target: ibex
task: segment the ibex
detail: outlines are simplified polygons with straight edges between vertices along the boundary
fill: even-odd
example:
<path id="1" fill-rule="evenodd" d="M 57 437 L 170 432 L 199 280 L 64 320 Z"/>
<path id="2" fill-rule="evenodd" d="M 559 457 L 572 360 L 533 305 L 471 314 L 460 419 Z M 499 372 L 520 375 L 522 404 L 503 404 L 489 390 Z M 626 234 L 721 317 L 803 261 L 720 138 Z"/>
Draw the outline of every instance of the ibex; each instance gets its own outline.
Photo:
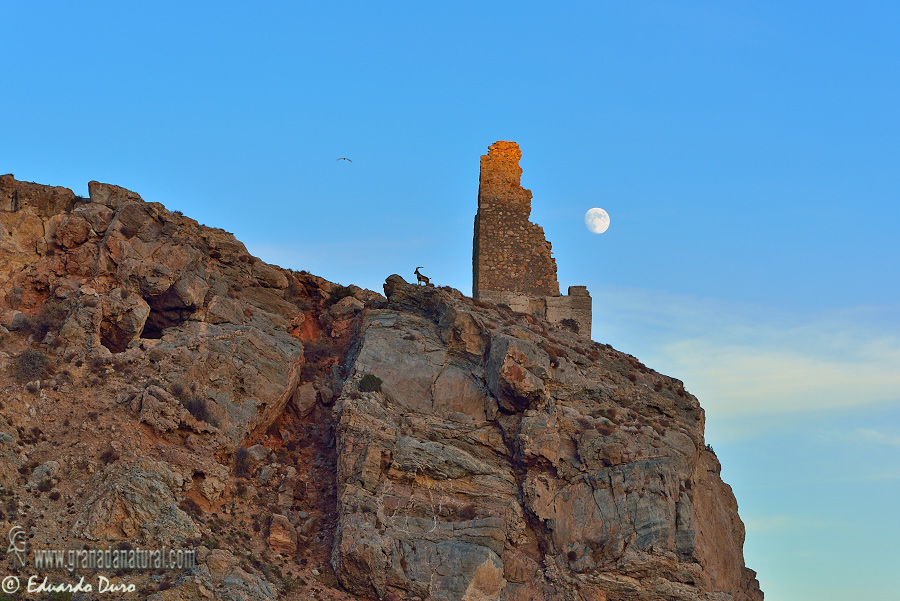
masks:
<path id="1" fill-rule="evenodd" d="M 431 279 L 421 274 L 419 271 L 422 267 L 417 267 L 414 272 L 417 278 L 417 283 L 428 285 Z"/>

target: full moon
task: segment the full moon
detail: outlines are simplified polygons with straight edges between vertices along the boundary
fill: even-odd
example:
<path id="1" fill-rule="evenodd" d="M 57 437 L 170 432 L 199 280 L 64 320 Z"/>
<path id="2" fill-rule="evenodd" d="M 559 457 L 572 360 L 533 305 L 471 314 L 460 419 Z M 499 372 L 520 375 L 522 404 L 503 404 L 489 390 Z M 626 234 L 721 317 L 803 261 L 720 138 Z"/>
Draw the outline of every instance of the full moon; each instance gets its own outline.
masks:
<path id="1" fill-rule="evenodd" d="M 610 218 L 607 212 L 601 208 L 591 208 L 586 213 L 584 218 L 587 228 L 592 232 L 596 234 L 602 234 L 607 230 L 610 224 Z"/>

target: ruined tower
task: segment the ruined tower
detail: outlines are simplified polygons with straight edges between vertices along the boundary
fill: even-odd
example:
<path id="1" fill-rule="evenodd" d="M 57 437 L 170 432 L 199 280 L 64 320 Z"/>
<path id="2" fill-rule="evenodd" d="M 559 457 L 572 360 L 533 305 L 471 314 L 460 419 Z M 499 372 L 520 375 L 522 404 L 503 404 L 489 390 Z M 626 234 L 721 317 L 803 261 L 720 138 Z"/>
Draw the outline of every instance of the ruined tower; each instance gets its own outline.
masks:
<path id="1" fill-rule="evenodd" d="M 569 296 L 560 296 L 555 259 L 551 256 L 551 244 L 546 240 L 543 229 L 530 221 L 532 192 L 520 186 L 522 170 L 518 163 L 522 153 L 515 142 L 499 141 L 489 147 L 489 154 L 481 156 L 478 209 L 475 219 L 473 250 L 473 296 L 486 301 L 506 304 L 515 310 L 544 318 L 556 323 L 575 324 L 579 333 L 589 337 L 591 325 L 591 298 L 585 286 L 569 286 Z"/>

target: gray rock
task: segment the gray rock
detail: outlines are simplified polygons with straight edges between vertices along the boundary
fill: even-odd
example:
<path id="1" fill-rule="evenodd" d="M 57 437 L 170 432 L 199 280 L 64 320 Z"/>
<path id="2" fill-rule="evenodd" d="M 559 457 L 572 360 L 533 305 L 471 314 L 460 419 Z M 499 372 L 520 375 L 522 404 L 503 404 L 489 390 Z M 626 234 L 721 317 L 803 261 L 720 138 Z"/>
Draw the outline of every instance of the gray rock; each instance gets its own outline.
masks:
<path id="1" fill-rule="evenodd" d="M 178 476 L 170 470 L 166 464 L 142 458 L 132 463 L 115 462 L 93 478 L 89 490 L 94 491 L 72 529 L 72 535 L 93 540 L 115 541 L 120 540 L 139 540 L 150 542 L 183 544 L 186 539 L 194 537 L 198 534 L 191 520 L 178 506 L 171 489 L 180 487 Z"/>
<path id="2" fill-rule="evenodd" d="M 30 482 L 32 486 L 37 486 L 46 481 L 52 481 L 58 476 L 60 469 L 59 461 L 51 460 L 40 465 L 33 470 L 30 476 Z"/>
<path id="3" fill-rule="evenodd" d="M 16 312 L 7 327 L 9 331 L 20 331 L 28 328 L 30 324 L 28 319 L 25 314 L 20 312 Z"/>
<path id="4" fill-rule="evenodd" d="M 487 386 L 498 399 L 502 408 L 508 411 L 523 411 L 537 405 L 547 398 L 547 389 L 543 379 L 548 377 L 550 366 L 550 359 L 548 354 L 530 342 L 501 333 L 492 339 L 489 359 L 486 366 Z"/>

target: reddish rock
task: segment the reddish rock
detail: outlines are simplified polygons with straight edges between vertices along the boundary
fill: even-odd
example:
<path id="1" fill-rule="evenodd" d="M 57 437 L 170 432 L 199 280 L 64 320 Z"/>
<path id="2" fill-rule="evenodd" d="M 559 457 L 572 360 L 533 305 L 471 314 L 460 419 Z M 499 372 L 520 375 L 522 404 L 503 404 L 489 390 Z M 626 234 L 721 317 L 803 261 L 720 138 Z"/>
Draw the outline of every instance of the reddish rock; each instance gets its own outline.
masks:
<path id="1" fill-rule="evenodd" d="M 269 527 L 269 532 L 267 540 L 270 548 L 275 552 L 287 557 L 292 556 L 296 550 L 297 542 L 297 533 L 287 517 L 280 514 L 273 515 Z"/>
<path id="2" fill-rule="evenodd" d="M 90 181 L 88 186 L 91 202 L 106 206 L 114 210 L 119 208 L 125 204 L 131 202 L 143 202 L 139 194 L 131 191 L 119 186 L 101 183 L 96 181 Z"/>
<path id="3" fill-rule="evenodd" d="M 43 548 L 108 545 L 112 540 L 137 546 L 197 546 L 198 568 L 158 593 L 167 598 L 230 598 L 260 601 L 280 598 L 556 601 L 572 599 L 761 601 L 760 585 L 742 560 L 743 527 L 731 489 L 721 481 L 718 462 L 703 441 L 703 409 L 680 383 L 648 369 L 631 357 L 566 331 L 552 331 L 547 321 L 476 302 L 449 288 L 414 286 L 393 275 L 385 283 L 386 296 L 260 263 L 229 233 L 208 228 L 120 188 L 94 183 L 91 202 L 73 201 L 66 191 L 0 176 L 0 230 L 0 321 L 10 327 L 3 337 L 2 442 L 16 451 L 0 464 L 0 487 L 18 490 L 17 510 L 44 516 L 31 527 L 31 545 Z M 38 387 L 23 385 L 15 373 L 23 356 L 39 365 L 48 361 Z M 140 589 L 158 586 L 149 572 L 131 575 Z M 34 485 L 21 487 L 23 473 Z"/>

